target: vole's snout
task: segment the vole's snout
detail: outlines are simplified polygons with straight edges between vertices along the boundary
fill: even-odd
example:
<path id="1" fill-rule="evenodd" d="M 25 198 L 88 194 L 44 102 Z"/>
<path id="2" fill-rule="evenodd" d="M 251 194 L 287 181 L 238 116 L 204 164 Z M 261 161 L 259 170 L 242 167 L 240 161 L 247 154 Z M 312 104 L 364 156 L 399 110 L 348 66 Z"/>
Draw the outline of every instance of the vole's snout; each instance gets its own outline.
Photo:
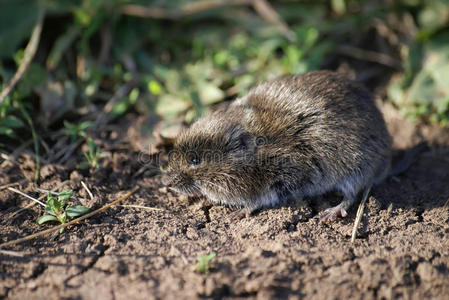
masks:
<path id="1" fill-rule="evenodd" d="M 191 180 L 184 172 L 170 171 L 166 171 L 162 176 L 162 183 L 167 186 L 178 187 L 180 187 L 184 185 L 191 184 Z"/>
<path id="2" fill-rule="evenodd" d="M 169 172 L 167 171 L 162 174 L 161 180 L 164 185 L 168 186 L 172 184 L 174 180 L 174 176 L 173 172 Z"/>
<path id="3" fill-rule="evenodd" d="M 184 194 L 197 195 L 201 194 L 199 187 L 197 186 L 192 178 L 183 172 L 172 171 L 168 171 L 163 174 L 161 178 L 163 184 L 169 187 L 170 190 L 180 193 Z"/>

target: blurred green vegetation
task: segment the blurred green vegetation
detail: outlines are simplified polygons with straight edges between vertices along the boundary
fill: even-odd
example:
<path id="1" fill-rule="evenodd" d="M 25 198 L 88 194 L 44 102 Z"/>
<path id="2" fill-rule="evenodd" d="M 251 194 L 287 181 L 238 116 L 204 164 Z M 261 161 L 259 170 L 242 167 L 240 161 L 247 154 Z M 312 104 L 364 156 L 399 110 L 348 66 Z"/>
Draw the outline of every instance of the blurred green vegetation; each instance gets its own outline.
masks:
<path id="1" fill-rule="evenodd" d="M 346 65 L 351 69 L 369 74 L 371 69 L 377 78 L 392 78 L 386 84 L 386 97 L 411 118 L 447 125 L 449 118 L 449 0 L 406 0 L 374 1 L 340 0 L 324 1 L 290 0 L 268 1 L 272 9 L 266 14 L 256 8 L 251 1 L 179 0 L 166 1 L 120 0 L 1 0 L 0 5 L 0 81 L 3 89 L 15 73 L 23 57 L 26 44 L 37 21 L 40 10 L 45 10 L 45 17 L 38 50 L 31 64 L 17 85 L 0 105 L 0 147 L 6 146 L 6 140 L 21 140 L 37 127 L 39 132 L 64 128 L 72 143 L 79 138 L 87 138 L 86 132 L 103 113 L 111 123 L 125 113 L 131 111 L 157 118 L 167 130 L 175 123 L 190 122 L 204 113 L 214 104 L 234 98 L 245 93 L 255 83 L 287 74 L 298 73 L 321 68 L 336 68 Z"/>

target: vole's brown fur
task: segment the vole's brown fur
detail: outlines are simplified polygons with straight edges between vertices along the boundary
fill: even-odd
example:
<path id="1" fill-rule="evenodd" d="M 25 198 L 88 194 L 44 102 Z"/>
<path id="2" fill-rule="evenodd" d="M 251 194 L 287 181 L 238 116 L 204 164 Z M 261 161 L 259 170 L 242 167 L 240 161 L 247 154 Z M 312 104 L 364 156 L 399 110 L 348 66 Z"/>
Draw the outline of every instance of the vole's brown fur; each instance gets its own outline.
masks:
<path id="1" fill-rule="evenodd" d="M 346 211 L 353 202 L 359 192 L 382 180 L 388 173 L 390 166 L 390 139 L 382 115 L 376 107 L 371 94 L 362 87 L 337 73 L 326 71 L 315 71 L 300 75 L 292 76 L 261 84 L 253 89 L 245 96 L 238 99 L 227 108 L 200 119 L 177 137 L 164 181 L 180 192 L 202 194 L 214 202 L 243 208 L 248 212 L 264 206 L 272 206 L 291 197 L 316 196 L 332 190 L 340 190 L 345 198 L 338 206 L 326 210 L 322 216 L 325 220 L 347 215 Z"/>

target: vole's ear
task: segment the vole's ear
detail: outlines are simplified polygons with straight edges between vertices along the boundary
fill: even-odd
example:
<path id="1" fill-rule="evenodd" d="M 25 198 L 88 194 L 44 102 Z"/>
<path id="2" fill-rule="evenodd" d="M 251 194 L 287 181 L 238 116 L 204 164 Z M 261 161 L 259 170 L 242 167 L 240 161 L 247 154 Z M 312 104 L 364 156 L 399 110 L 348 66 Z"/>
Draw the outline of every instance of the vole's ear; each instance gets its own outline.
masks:
<path id="1" fill-rule="evenodd" d="M 256 145 L 257 147 L 256 141 L 256 137 L 251 133 L 243 129 L 235 129 L 232 133 L 230 137 L 230 145 L 233 151 L 244 151 L 251 152 L 255 151 Z"/>

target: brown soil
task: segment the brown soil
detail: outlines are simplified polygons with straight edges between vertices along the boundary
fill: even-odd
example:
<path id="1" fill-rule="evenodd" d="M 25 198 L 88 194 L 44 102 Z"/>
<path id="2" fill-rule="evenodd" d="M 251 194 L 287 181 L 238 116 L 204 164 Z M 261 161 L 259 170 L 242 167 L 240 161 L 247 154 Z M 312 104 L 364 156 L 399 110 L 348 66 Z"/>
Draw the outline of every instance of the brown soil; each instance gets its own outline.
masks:
<path id="1" fill-rule="evenodd" d="M 117 206 L 86 220 L 83 224 L 67 228 L 64 233 L 46 236 L 5 249 L 15 252 L 0 252 L 0 298 L 17 299 L 190 299 L 206 297 L 219 298 L 362 299 L 449 299 L 449 132 L 426 126 L 416 127 L 403 119 L 388 105 L 382 106 L 397 148 L 407 148 L 421 140 L 427 140 L 431 146 L 406 173 L 388 180 L 372 190 L 355 245 L 350 244 L 350 235 L 357 206 L 353 207 L 347 217 L 330 224 L 320 224 L 315 217 L 320 211 L 339 202 L 339 196 L 334 194 L 292 203 L 283 207 L 263 210 L 249 218 L 237 221 L 228 218 L 231 209 L 212 205 L 205 200 L 177 196 L 166 190 L 151 168 L 141 169 L 145 158 L 128 142 L 122 144 L 117 135 L 129 140 L 136 128 L 122 126 L 122 131 L 104 138 L 101 142 L 109 154 L 98 173 L 75 171 L 75 162 L 62 165 L 43 164 L 40 188 L 53 189 L 67 179 L 59 189 L 73 188 L 80 203 L 92 208 L 98 208 L 120 196 L 137 185 L 142 186 L 138 193 L 123 203 L 158 208 L 153 210 Z M 37 225 L 35 221 L 43 212 L 43 208 L 4 188 L 0 192 L 0 242 L 10 241 L 50 227 Z M 32 178 L 33 161 L 20 160 L 20 166 L 9 162 L 0 173 L 0 185 L 17 182 L 25 177 Z M 194 267 L 198 256 L 217 251 L 209 274 L 200 274 Z M 25 179 L 17 188 L 31 195 L 39 196 L 31 183 Z M 96 197 L 91 200 L 80 184 L 81 179 L 87 183 Z M 107 148 L 112 139 L 115 145 Z M 129 126 L 136 123 L 125 120 Z"/>

